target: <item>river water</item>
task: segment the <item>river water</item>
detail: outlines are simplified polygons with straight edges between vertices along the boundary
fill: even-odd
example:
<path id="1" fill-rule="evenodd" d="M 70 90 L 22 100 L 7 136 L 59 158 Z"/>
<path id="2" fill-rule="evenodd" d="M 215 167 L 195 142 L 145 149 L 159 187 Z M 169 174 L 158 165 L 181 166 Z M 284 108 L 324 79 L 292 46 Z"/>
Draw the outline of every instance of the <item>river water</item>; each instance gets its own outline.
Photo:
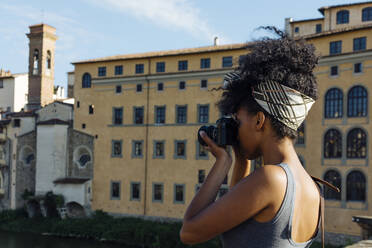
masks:
<path id="1" fill-rule="evenodd" d="M 26 233 L 17 233 L 0 231 L 0 248 L 131 248 L 116 244 L 104 243 L 96 241 L 79 239 L 67 238 L 62 238 L 47 236 L 38 235 Z"/>

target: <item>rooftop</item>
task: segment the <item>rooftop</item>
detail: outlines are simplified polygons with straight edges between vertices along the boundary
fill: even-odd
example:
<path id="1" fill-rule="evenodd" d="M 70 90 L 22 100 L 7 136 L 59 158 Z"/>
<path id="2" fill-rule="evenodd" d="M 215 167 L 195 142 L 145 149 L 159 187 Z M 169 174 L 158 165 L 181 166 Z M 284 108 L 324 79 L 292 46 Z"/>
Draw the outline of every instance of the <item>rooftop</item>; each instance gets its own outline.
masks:
<path id="1" fill-rule="evenodd" d="M 75 62 L 71 64 L 78 64 L 91 63 L 102 62 L 131 59 L 149 58 L 169 56 L 173 56 L 191 54 L 195 54 L 209 52 L 213 52 L 231 50 L 235 50 L 247 48 L 251 43 L 238 43 L 236 44 L 220 45 L 214 46 L 210 46 L 194 48 L 179 49 L 173 50 L 168 50 L 152 52 L 141 53 L 109 56 L 100 58 L 84 60 Z"/>
<path id="2" fill-rule="evenodd" d="M 346 7 L 359 5 L 370 4 L 372 3 L 372 1 L 368 1 L 364 2 L 361 2 L 346 4 L 335 5 L 327 6 L 322 7 L 317 10 L 324 15 L 324 10 L 327 9 L 342 7 Z"/>

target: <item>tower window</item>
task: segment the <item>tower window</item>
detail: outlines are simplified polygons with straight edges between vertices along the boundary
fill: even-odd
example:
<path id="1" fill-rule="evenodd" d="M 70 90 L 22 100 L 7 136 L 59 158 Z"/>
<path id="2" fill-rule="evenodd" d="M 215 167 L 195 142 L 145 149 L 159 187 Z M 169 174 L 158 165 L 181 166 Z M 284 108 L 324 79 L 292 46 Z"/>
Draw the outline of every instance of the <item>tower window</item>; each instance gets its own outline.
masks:
<path id="1" fill-rule="evenodd" d="M 46 65 L 46 66 L 47 71 L 48 73 L 51 68 L 51 52 L 48 50 L 47 52 Z"/>
<path id="2" fill-rule="evenodd" d="M 322 31 L 322 24 L 316 24 L 316 33 L 321 33 Z"/>
<path id="3" fill-rule="evenodd" d="M 37 49 L 34 50 L 33 59 L 33 75 L 38 75 L 39 73 L 39 50 Z"/>

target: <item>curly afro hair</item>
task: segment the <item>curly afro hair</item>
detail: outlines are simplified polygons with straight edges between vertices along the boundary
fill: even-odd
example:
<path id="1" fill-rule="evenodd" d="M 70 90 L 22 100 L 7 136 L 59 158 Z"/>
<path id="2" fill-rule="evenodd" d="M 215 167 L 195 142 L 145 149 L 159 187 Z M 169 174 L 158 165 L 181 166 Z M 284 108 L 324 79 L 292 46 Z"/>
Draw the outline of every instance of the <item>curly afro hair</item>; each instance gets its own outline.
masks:
<path id="1" fill-rule="evenodd" d="M 318 96 L 317 87 L 317 83 L 313 71 L 318 61 L 318 57 L 315 53 L 315 49 L 313 45 L 307 43 L 303 40 L 295 40 L 289 37 L 283 32 L 274 27 L 260 27 L 266 30 L 272 31 L 280 38 L 264 38 L 255 42 L 251 45 L 247 46 L 249 53 L 241 57 L 239 62 L 239 66 L 236 70 L 241 76 L 241 80 L 236 80 L 220 89 L 224 90 L 221 98 L 216 104 L 220 111 L 226 115 L 236 113 L 240 107 L 245 107 L 249 113 L 254 114 L 261 111 L 269 118 L 278 138 L 288 137 L 294 141 L 297 137 L 297 131 L 286 126 L 277 120 L 256 103 L 252 95 L 252 87 L 267 80 L 271 80 L 294 89 L 316 100 Z"/>

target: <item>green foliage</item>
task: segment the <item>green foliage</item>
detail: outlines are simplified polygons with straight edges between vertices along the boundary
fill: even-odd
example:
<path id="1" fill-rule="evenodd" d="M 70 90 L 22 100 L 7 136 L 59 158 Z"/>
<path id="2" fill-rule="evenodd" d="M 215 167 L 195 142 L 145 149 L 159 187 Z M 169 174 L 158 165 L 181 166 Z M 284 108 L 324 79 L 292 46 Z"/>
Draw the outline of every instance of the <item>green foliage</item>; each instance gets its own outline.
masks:
<path id="1" fill-rule="evenodd" d="M 151 248 L 181 248 L 190 246 L 182 244 L 179 238 L 179 232 L 181 228 L 181 223 L 164 223 L 149 221 L 138 218 L 132 218 L 128 217 L 122 218 L 115 218 L 100 210 L 93 213 L 91 218 L 79 219 L 74 219 L 68 218 L 63 220 L 56 218 L 41 218 L 29 219 L 23 214 L 13 211 L 8 211 L 0 212 L 0 229 L 7 231 L 42 233 L 51 233 L 62 236 L 68 236 L 72 235 L 78 237 L 102 240 L 101 239 L 120 242 L 127 246 L 131 246 Z M 196 248 L 222 248 L 219 238 L 216 238 L 205 243 L 193 246 Z"/>
<path id="2" fill-rule="evenodd" d="M 57 207 L 60 208 L 64 206 L 65 202 L 64 196 L 60 194 L 58 195 L 54 195 L 54 200 L 56 204 Z"/>
<path id="3" fill-rule="evenodd" d="M 30 191 L 27 189 L 25 189 L 21 196 L 22 199 L 26 201 L 32 197 L 33 195 L 34 197 L 34 192 Z"/>

